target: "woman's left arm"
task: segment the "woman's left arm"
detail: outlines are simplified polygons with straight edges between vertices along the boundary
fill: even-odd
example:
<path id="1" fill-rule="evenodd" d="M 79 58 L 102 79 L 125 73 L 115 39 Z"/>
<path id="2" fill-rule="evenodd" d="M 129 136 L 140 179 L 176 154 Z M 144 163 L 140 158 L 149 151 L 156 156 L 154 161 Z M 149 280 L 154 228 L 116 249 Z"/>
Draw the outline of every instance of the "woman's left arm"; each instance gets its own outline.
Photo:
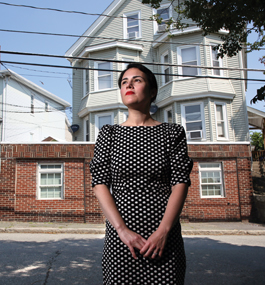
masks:
<path id="1" fill-rule="evenodd" d="M 168 235 L 175 223 L 178 219 L 180 215 L 187 195 L 188 189 L 188 185 L 185 183 L 180 183 L 172 186 L 172 192 L 169 198 L 165 213 L 161 222 L 157 230 L 150 236 L 140 252 L 142 254 L 146 257 L 154 258 L 162 256 Z"/>

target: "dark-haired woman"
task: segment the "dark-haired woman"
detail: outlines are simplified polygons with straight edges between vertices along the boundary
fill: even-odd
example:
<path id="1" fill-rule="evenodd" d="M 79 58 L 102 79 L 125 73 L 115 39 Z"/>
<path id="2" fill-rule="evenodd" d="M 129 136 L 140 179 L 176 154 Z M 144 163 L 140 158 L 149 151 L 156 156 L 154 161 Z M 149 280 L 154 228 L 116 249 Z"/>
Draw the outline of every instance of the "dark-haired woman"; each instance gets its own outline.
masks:
<path id="1" fill-rule="evenodd" d="M 161 123 L 151 118 L 149 109 L 157 94 L 157 84 L 154 74 L 144 66 L 139 64 L 130 64 L 121 74 L 119 79 L 122 101 L 128 108 L 129 115 L 127 121 L 120 125 L 104 125 L 98 136 L 95 148 L 94 157 L 90 165 L 92 176 L 92 186 L 107 219 L 106 224 L 106 233 L 102 260 L 103 270 L 103 284 L 184 284 L 185 270 L 185 255 L 179 219 L 190 182 L 189 175 L 192 168 L 192 162 L 187 153 L 186 137 L 183 127 L 177 124 Z"/>

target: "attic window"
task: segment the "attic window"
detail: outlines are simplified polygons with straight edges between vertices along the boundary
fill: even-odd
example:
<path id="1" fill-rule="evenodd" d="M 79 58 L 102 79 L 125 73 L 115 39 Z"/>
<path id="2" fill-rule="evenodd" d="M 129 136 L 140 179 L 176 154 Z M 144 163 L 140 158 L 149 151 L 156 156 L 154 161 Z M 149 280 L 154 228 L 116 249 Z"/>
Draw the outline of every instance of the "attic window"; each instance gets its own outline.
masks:
<path id="1" fill-rule="evenodd" d="M 128 13 L 124 15 L 124 38 L 127 39 L 131 39 L 140 38 L 141 36 L 141 30 L 140 15 L 140 11 L 138 11 L 136 12 Z"/>

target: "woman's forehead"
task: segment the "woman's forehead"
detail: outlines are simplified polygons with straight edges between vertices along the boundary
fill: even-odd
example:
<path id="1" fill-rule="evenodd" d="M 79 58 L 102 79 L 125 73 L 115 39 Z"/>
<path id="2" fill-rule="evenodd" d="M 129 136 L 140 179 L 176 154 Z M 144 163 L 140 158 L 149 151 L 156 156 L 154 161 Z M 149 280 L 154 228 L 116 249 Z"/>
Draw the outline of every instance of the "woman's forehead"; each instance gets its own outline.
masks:
<path id="1" fill-rule="evenodd" d="M 131 68 L 127 70 L 124 74 L 122 78 L 123 81 L 126 78 L 139 77 L 139 76 L 146 80 L 146 76 L 144 72 L 143 72 L 137 68 Z"/>

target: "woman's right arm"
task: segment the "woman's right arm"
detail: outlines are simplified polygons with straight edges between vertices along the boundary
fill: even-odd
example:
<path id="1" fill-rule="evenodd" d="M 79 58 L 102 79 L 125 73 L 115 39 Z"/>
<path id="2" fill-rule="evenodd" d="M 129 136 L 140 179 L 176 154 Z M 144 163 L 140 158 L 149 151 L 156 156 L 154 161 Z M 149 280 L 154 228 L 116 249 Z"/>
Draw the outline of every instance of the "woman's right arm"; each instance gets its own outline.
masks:
<path id="1" fill-rule="evenodd" d="M 134 248 L 140 249 L 146 244 L 146 240 L 138 234 L 132 231 L 127 227 L 120 214 L 117 208 L 114 200 L 110 192 L 108 187 L 104 184 L 96 184 L 93 189 L 96 196 L 100 204 L 102 210 L 105 216 L 112 225 L 116 230 L 122 242 L 128 246 L 133 257 L 133 258 L 137 259 Z"/>

